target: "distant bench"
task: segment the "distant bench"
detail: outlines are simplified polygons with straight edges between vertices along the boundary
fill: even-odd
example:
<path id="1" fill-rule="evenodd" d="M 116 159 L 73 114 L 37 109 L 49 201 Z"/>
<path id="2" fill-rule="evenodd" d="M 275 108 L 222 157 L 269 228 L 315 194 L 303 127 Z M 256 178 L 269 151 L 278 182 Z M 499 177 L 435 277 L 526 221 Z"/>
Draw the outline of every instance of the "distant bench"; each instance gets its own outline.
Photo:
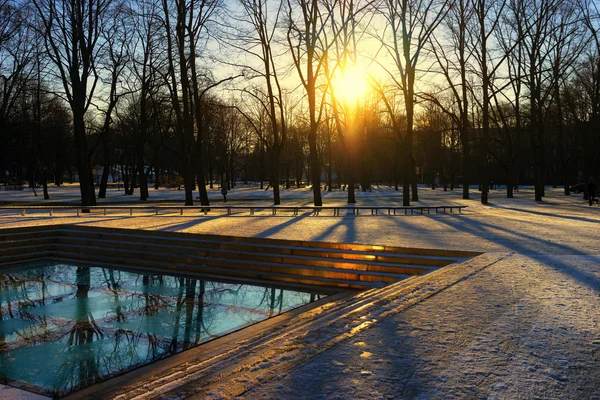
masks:
<path id="1" fill-rule="evenodd" d="M 54 211 L 64 211 L 71 210 L 76 211 L 78 217 L 83 210 L 96 211 L 102 211 L 103 215 L 107 215 L 107 211 L 116 210 L 128 210 L 131 217 L 134 211 L 152 211 L 155 215 L 159 215 L 159 211 L 179 211 L 180 216 L 184 214 L 184 210 L 196 210 L 205 215 L 217 210 L 223 210 L 228 215 L 232 215 L 234 211 L 247 211 L 251 217 L 258 211 L 270 211 L 270 215 L 276 216 L 278 211 L 283 212 L 291 212 L 293 216 L 298 216 L 300 212 L 309 212 L 316 217 L 324 211 L 331 211 L 331 216 L 340 216 L 340 211 L 344 211 L 349 215 L 357 216 L 362 214 L 379 215 L 406 215 L 413 214 L 452 213 L 457 212 L 462 214 L 462 209 L 468 207 L 463 205 L 414 206 L 317 206 L 255 206 L 251 205 L 245 206 L 167 206 L 154 205 L 140 206 L 124 206 L 120 205 L 110 206 L 92 206 L 88 207 L 76 206 L 0 206 L 0 210 L 9 210 L 20 211 L 23 217 L 29 211 L 47 211 L 51 217 Z"/>

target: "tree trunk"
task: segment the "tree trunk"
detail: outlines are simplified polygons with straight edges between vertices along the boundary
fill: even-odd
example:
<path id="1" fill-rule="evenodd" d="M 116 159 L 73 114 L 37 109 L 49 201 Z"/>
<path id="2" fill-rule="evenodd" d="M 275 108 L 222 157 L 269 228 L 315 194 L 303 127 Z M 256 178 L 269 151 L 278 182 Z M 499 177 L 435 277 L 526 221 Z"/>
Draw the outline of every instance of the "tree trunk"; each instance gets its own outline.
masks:
<path id="1" fill-rule="evenodd" d="M 281 202 L 280 197 L 280 187 L 279 183 L 280 177 L 280 164 L 279 166 L 280 154 L 279 149 L 273 148 L 271 153 L 270 168 L 270 173 L 271 183 L 273 190 L 273 197 L 274 205 L 280 205 Z"/>
<path id="2" fill-rule="evenodd" d="M 411 192 L 412 196 L 411 197 L 411 201 L 419 201 L 418 190 L 417 179 L 417 175 L 415 171 L 415 163 L 413 158 L 411 161 L 411 168 L 412 166 L 411 175 L 412 179 L 411 184 Z"/>
<path id="3" fill-rule="evenodd" d="M 137 164 L 139 180 L 140 194 L 140 200 L 145 201 L 148 199 L 149 195 L 147 177 L 145 170 L 144 159 L 144 148 L 143 144 L 138 143 L 137 150 Z"/>
<path id="4" fill-rule="evenodd" d="M 350 148 L 347 153 L 346 162 L 346 170 L 348 189 L 348 197 L 347 204 L 356 204 L 355 191 L 355 179 L 354 172 L 353 168 L 355 164 L 355 160 L 353 156 L 353 152 Z"/>
<path id="5" fill-rule="evenodd" d="M 95 192 L 92 179 L 91 181 L 92 172 L 88 151 L 87 138 L 85 130 L 84 112 L 79 110 L 74 110 L 73 114 L 74 134 L 74 139 L 76 151 L 77 166 L 80 183 L 81 202 L 82 206 L 95 206 L 96 204 Z M 90 211 L 84 208 L 84 212 L 88 212 Z"/>
<path id="6" fill-rule="evenodd" d="M 410 175 L 409 173 L 411 165 L 410 161 L 405 153 L 403 160 L 404 167 L 403 165 L 403 179 L 402 183 L 403 189 L 403 206 L 410 206 Z"/>
<path id="7" fill-rule="evenodd" d="M 137 177 L 137 172 L 138 170 L 133 160 L 131 160 L 130 169 L 130 174 L 131 180 L 129 189 L 130 189 L 129 195 L 133 195 L 136 187 Z"/>
<path id="8" fill-rule="evenodd" d="M 514 180 L 513 176 L 514 172 L 513 161 L 509 159 L 507 167 L 507 198 L 513 198 L 514 196 L 513 194 Z"/>
<path id="9" fill-rule="evenodd" d="M 107 189 L 108 179 L 110 167 L 110 150 L 108 134 L 108 129 L 103 129 L 102 134 L 102 143 L 103 155 L 104 159 L 103 170 L 98 194 L 98 198 L 105 198 Z"/>
<path id="10" fill-rule="evenodd" d="M 285 181 L 286 179 L 286 183 L 285 187 L 287 191 L 288 190 L 290 189 L 290 166 L 289 162 L 286 162 L 285 172 L 286 176 Z"/>
<path id="11" fill-rule="evenodd" d="M 123 161 L 121 161 L 121 173 L 123 182 L 124 190 L 124 194 L 127 195 L 129 194 L 129 174 L 126 166 L 125 168 L 124 165 Z"/>
<path id="12" fill-rule="evenodd" d="M 409 184 L 412 188 L 412 201 L 418 201 L 418 195 L 417 180 L 415 162 L 413 155 L 413 145 L 414 101 L 415 68 L 407 61 L 407 69 L 408 87 L 405 95 L 407 124 L 405 144 L 405 154 L 407 169 L 406 173 L 407 179 L 404 185 L 406 188 L 406 192 L 404 195 L 406 206 L 411 205 L 408 200 L 409 196 L 408 190 Z"/>
<path id="13" fill-rule="evenodd" d="M 206 136 L 207 144 L 207 159 L 208 169 L 209 187 L 210 189 L 214 189 L 214 169 L 212 157 L 212 146 L 210 142 L 210 138 Z"/>
<path id="14" fill-rule="evenodd" d="M 394 143 L 394 149 L 393 170 L 393 175 L 395 192 L 399 190 L 399 186 L 400 176 L 398 169 L 399 165 L 398 159 L 399 160 L 401 152 L 400 151 L 399 139 L 397 138 L 395 142 Z"/>
<path id="15" fill-rule="evenodd" d="M 328 158 L 327 170 L 328 178 L 328 191 L 331 192 L 332 190 L 333 177 L 332 176 L 333 172 L 332 167 L 332 154 L 331 135 L 331 131 L 328 136 L 328 144 L 327 148 Z"/>
<path id="16" fill-rule="evenodd" d="M 43 192 L 44 200 L 48 200 L 50 199 L 48 191 L 48 187 L 47 180 L 45 176 L 42 176 L 42 180 Z"/>
<path id="17" fill-rule="evenodd" d="M 558 141 L 557 146 L 559 158 L 560 172 L 561 180 L 564 187 L 564 194 L 568 197 L 570 194 L 568 166 L 568 161 L 565 152 L 564 130 L 563 125 L 563 117 L 562 104 L 558 82 L 555 85 L 555 96 L 557 116 L 558 121 L 557 128 L 557 137 Z"/>
<path id="18" fill-rule="evenodd" d="M 468 134 L 461 134 L 462 150 L 463 155 L 462 160 L 462 182 L 463 188 L 462 193 L 463 191 L 462 199 L 469 199 L 470 197 L 469 189 L 470 181 L 470 165 L 468 143 Z"/>
<path id="19" fill-rule="evenodd" d="M 309 136 L 310 162 L 311 171 L 313 194 L 314 206 L 322 206 L 322 202 L 320 182 L 321 176 L 320 162 L 317 150 L 316 137 L 316 127 L 315 125 L 314 130 Z"/>
<path id="20" fill-rule="evenodd" d="M 261 140 L 260 146 L 259 167 L 259 175 L 260 187 L 261 191 L 263 189 L 264 173 L 264 145 Z"/>
<path id="21" fill-rule="evenodd" d="M 462 98 L 462 107 L 460 111 L 460 138 L 462 145 L 462 178 L 463 190 L 462 199 L 470 199 L 469 187 L 471 176 L 469 130 L 468 110 L 469 110 L 467 79 L 467 58 L 465 50 L 467 30 L 467 12 L 465 11 L 468 7 L 466 1 L 460 1 L 461 18 L 459 36 L 459 59 L 461 80 Z"/>
<path id="22" fill-rule="evenodd" d="M 202 166 L 202 142 L 199 137 L 196 143 L 196 175 L 198 186 L 198 188 L 201 205 L 206 206 L 210 205 L 207 191 L 206 187 L 206 183 L 204 173 Z"/>
<path id="23" fill-rule="evenodd" d="M 273 197 L 274 205 L 280 205 L 281 201 L 280 199 L 279 170 L 279 166 L 277 165 L 271 165 L 271 173 L 270 173 L 273 191 Z M 274 163 L 273 161 L 272 164 Z"/>
<path id="24" fill-rule="evenodd" d="M 485 6 L 483 1 L 481 7 L 478 11 L 478 16 L 480 24 L 481 60 L 482 84 L 482 134 L 481 153 L 483 158 L 481 166 L 481 184 L 482 188 L 481 199 L 481 204 L 488 204 L 489 185 L 490 185 L 489 179 L 488 160 L 489 134 L 490 118 L 489 111 L 490 97 L 489 93 L 490 81 L 490 77 L 488 73 L 487 58 L 487 33 L 485 27 Z"/>
<path id="25" fill-rule="evenodd" d="M 195 186 L 194 179 L 195 175 L 193 172 L 186 168 L 182 175 L 184 183 L 184 187 L 185 201 L 184 205 L 189 206 L 193 206 L 193 191 Z"/>
<path id="26" fill-rule="evenodd" d="M 154 170 L 155 176 L 154 189 L 157 190 L 159 189 L 160 185 L 160 174 L 161 172 L 159 163 L 158 158 L 158 156 L 156 156 L 155 159 L 155 163 Z"/>

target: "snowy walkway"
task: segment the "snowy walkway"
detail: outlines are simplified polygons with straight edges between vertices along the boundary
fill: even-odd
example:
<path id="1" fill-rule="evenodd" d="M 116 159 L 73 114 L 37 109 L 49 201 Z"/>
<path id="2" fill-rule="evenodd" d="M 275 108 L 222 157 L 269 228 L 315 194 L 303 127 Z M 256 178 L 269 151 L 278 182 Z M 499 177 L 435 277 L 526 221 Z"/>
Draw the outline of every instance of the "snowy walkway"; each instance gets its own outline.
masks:
<path id="1" fill-rule="evenodd" d="M 201 392 L 198 398 L 239 395 L 249 399 L 262 398 L 285 399 L 304 398 L 499 398 L 600 399 L 600 207 L 587 207 L 579 195 L 568 198 L 549 188 L 547 201 L 536 205 L 530 192 L 523 191 L 514 199 L 504 199 L 501 192 L 492 192 L 490 207 L 481 206 L 476 200 L 463 201 L 459 192 L 421 191 L 422 201 L 414 205 L 452 203 L 469 205 L 464 215 L 441 215 L 334 217 L 189 217 L 69 216 L 0 216 L 0 227 L 65 223 L 172 231 L 393 245 L 400 246 L 484 251 L 478 269 L 446 280 L 434 275 L 420 287 L 421 295 L 414 297 L 399 296 L 389 299 L 384 313 L 360 311 L 366 315 L 362 325 L 360 319 L 323 330 L 320 338 L 309 338 L 309 331 L 282 338 L 301 350 L 286 356 L 278 346 L 255 356 L 260 367 L 239 367 L 239 372 Z M 380 195 L 361 199 L 375 203 L 398 201 L 398 193 L 384 189 Z M 304 203 L 309 198 L 303 194 L 293 201 Z M 245 201 L 251 201 L 255 194 L 248 190 Z"/>
<path id="2" fill-rule="evenodd" d="M 309 398 L 352 399 L 413 398 L 430 399 L 493 398 L 600 399 L 600 258 L 596 256 L 529 256 L 512 255 L 406 310 L 382 319 L 365 330 L 288 371 L 279 377 L 246 393 L 244 397 L 249 399 L 264 398 L 280 399 Z"/>

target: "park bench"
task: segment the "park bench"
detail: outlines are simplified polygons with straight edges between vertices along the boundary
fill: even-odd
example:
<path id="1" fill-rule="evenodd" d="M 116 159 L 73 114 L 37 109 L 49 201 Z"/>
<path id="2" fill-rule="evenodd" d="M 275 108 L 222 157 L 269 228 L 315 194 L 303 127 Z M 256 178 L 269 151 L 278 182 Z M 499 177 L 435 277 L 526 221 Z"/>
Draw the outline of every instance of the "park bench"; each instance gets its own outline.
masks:
<path id="1" fill-rule="evenodd" d="M 462 209 L 468 207 L 463 205 L 412 206 L 283 206 L 257 206 L 253 205 L 225 206 L 180 206 L 158 205 L 133 206 L 125 205 L 113 205 L 85 207 L 78 205 L 71 206 L 0 206 L 0 210 L 8 210 L 19 211 L 23 217 L 28 212 L 48 212 L 49 216 L 53 216 L 53 212 L 73 210 L 79 216 L 82 211 L 100 211 L 103 215 L 112 210 L 127 210 L 132 217 L 135 211 L 142 212 L 151 212 L 155 215 L 159 215 L 160 211 L 178 211 L 180 215 L 184 215 L 184 210 L 189 211 L 196 210 L 203 215 L 214 214 L 219 210 L 227 215 L 233 215 L 235 211 L 248 212 L 250 216 L 254 216 L 258 212 L 271 212 L 266 215 L 276 216 L 278 212 L 287 212 L 297 217 L 301 212 L 309 212 L 314 216 L 319 216 L 323 212 L 330 211 L 329 216 L 340 216 L 340 212 L 344 211 L 349 215 L 357 216 L 366 214 L 375 215 L 397 215 L 445 213 L 462 213 Z"/>

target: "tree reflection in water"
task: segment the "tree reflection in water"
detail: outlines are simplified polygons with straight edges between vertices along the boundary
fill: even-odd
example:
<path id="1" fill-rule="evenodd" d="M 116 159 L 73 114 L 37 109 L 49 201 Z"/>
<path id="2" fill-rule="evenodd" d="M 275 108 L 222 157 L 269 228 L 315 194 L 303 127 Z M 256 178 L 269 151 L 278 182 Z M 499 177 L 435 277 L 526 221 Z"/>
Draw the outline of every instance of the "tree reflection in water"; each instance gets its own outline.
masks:
<path id="1" fill-rule="evenodd" d="M 227 283 L 162 274 L 137 273 L 114 269 L 47 263 L 28 268 L 15 269 L 0 275 L 0 381 L 33 390 L 46 395 L 59 396 L 127 370 L 190 348 L 216 337 L 318 299 L 321 295 L 241 284 Z"/>
<path id="2" fill-rule="evenodd" d="M 96 323 L 89 309 L 89 301 L 82 301 L 76 309 L 76 313 L 74 317 L 74 323 L 69 333 L 69 337 L 67 343 L 69 347 L 85 345 L 104 338 L 104 334 L 102 330 Z M 95 353 L 90 352 L 88 357 L 80 358 L 78 364 L 74 367 L 72 372 L 78 375 L 76 381 L 81 385 L 98 381 L 100 377 L 100 361 Z M 77 290 L 75 296 L 78 299 L 89 299 L 90 283 L 90 269 L 87 267 L 76 267 L 76 282 Z"/>

